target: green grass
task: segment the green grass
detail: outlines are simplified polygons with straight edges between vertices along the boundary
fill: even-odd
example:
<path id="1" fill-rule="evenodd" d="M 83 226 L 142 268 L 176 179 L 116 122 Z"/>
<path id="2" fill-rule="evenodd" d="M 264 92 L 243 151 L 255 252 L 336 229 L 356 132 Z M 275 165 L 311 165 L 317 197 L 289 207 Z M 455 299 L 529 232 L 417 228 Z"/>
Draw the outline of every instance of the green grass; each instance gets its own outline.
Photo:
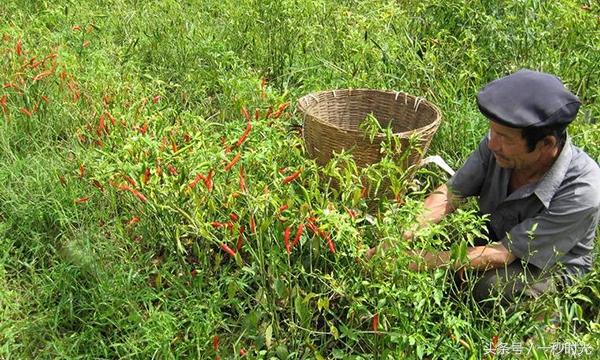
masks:
<path id="1" fill-rule="evenodd" d="M 3 86 L 0 96 L 7 95 L 7 113 L 0 108 L 0 358 L 235 358 L 243 347 L 251 358 L 482 358 L 492 336 L 498 335 L 503 343 L 533 344 L 539 358 L 549 358 L 551 353 L 540 349 L 555 342 L 582 341 L 600 352 L 599 266 L 565 295 L 549 295 L 511 314 L 496 306 L 490 314 L 478 309 L 466 291 L 455 291 L 451 272 L 413 273 L 404 268 L 408 259 L 398 253 L 366 264 L 355 261 L 367 247 L 386 237 L 397 238 L 414 217 L 424 193 L 445 180 L 442 174 L 426 171 L 417 176 L 421 184 L 400 209 L 383 200 L 377 225 L 356 224 L 344 213 L 344 204 L 365 210 L 367 205 L 353 196 L 361 191 L 356 173 L 325 170 L 342 181 L 343 192 L 321 182 L 316 165 L 305 158 L 291 129 L 301 121 L 293 109 L 269 127 L 267 121 L 255 121 L 242 160 L 250 194 L 234 198 L 239 164 L 227 175 L 217 168 L 214 193 L 207 193 L 201 181 L 193 193 L 184 190 L 195 175 L 232 158 L 222 152 L 221 137 L 234 142 L 246 126 L 239 113 L 241 107 L 267 109 L 316 90 L 361 87 L 399 90 L 428 98 L 442 108 L 444 120 L 430 148 L 457 168 L 486 132 L 487 120 L 478 112 L 473 96 L 489 80 L 525 66 L 557 74 L 583 101 L 582 112 L 570 129 L 573 141 L 599 162 L 600 66 L 600 7 L 589 1 L 318 1 L 112 1 L 85 3 L 6 0 L 0 7 L 0 83 L 16 83 L 22 90 Z M 430 230 L 421 246 L 434 248 L 456 246 L 479 230 L 480 220 L 465 210 Z M 329 254 L 321 239 L 306 235 L 288 259 L 281 238 L 286 225 L 295 226 L 311 213 L 319 216 L 322 226 L 335 236 L 337 254 Z M 245 221 L 253 214 L 257 219 L 258 235 L 246 236 L 243 255 L 232 260 L 217 247 L 222 241 L 234 246 L 236 237 L 210 227 L 210 221 L 226 221 L 232 211 Z M 149 201 L 145 203 L 109 185 L 109 181 L 123 183 L 125 174 L 141 184 L 145 168 L 153 169 L 151 181 L 139 187 Z M 280 185 L 280 167 L 304 168 L 301 180 L 286 187 Z M 562 326 L 554 333 L 546 332 L 548 320 L 534 321 L 540 314 L 556 312 Z M 93 144 L 101 114 L 111 130 L 100 147 Z M 59 56 L 34 70 L 24 65 L 23 58 L 40 60 L 52 52 Z M 381 166 L 368 175 L 398 176 L 398 168 Z M 55 62 L 56 70 L 44 80 L 30 80 Z M 284 202 L 291 206 L 280 222 L 276 211 Z M 372 331 L 372 317 L 379 314 L 379 336 Z M 29 118 L 18 109 L 32 109 L 37 102 L 39 109 Z M 15 45 L 20 38 L 25 55 L 17 56 Z M 177 167 L 177 176 L 168 175 L 167 163 Z M 142 136 L 137 129 L 147 122 L 149 134 Z M 213 337 L 221 339 L 218 352 L 213 349 Z M 137 225 L 128 224 L 133 216 L 141 218 Z M 94 186 L 94 180 L 104 185 L 104 192 Z M 159 164 L 166 174 L 155 175 Z M 180 151 L 169 151 L 173 141 Z M 261 96 L 261 78 L 267 84 Z M 112 126 L 106 112 L 117 120 Z"/>

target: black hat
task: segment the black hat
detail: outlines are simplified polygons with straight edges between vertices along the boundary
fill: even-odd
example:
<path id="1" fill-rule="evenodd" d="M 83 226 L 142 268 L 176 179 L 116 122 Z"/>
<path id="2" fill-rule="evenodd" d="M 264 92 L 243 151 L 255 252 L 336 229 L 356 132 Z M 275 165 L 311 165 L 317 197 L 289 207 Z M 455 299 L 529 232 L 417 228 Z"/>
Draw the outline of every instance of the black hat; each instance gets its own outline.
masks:
<path id="1" fill-rule="evenodd" d="M 477 101 L 480 111 L 492 121 L 514 128 L 519 128 L 549 126 L 561 124 L 567 125 L 574 119 L 580 106 L 580 101 L 576 96 L 567 90 L 559 79 L 552 75 L 527 69 L 523 69 L 512 74 L 493 81 L 486 85 L 477 95 Z"/>

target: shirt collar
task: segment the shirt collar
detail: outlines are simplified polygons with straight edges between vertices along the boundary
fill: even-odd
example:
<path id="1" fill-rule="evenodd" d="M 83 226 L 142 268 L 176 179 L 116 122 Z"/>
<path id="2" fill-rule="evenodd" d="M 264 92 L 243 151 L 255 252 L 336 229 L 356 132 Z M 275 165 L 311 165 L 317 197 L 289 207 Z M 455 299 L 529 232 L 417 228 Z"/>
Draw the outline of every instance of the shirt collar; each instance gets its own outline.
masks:
<path id="1" fill-rule="evenodd" d="M 552 166 L 538 183 L 534 191 L 534 192 L 546 208 L 549 208 L 550 202 L 556 193 L 560 185 L 563 181 L 571 161 L 573 152 L 570 137 L 568 137 L 559 155 Z"/>

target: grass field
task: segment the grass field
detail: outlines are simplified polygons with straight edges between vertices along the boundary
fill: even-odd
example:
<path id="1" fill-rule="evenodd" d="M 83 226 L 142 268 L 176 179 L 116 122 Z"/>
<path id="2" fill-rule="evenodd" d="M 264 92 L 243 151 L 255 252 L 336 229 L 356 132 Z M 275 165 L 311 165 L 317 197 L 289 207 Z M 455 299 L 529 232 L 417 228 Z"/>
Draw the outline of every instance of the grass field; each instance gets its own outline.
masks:
<path id="1" fill-rule="evenodd" d="M 251 0 L 159 1 L 118 0 L 89 2 L 5 0 L 0 6 L 0 187 L 0 359 L 53 358 L 220 358 L 327 359 L 484 358 L 491 343 L 510 345 L 508 358 L 598 358 L 600 350 L 600 266 L 564 294 L 550 294 L 510 312 L 496 305 L 488 313 L 477 306 L 467 290 L 455 290 L 449 269 L 417 274 L 406 269 L 405 247 L 454 249 L 456 254 L 483 228 L 472 207 L 458 212 L 425 232 L 417 245 L 402 244 L 384 257 L 364 262 L 365 251 L 385 238 L 398 238 L 414 219 L 424 194 L 447 179 L 435 169 L 418 172 L 402 205 L 381 199 L 374 225 L 362 221 L 367 208 L 358 171 L 319 167 L 306 157 L 296 130 L 301 121 L 294 104 L 301 95 L 324 89 L 349 88 L 393 89 L 424 97 L 441 107 L 444 118 L 430 149 L 457 169 L 487 130 L 487 120 L 476 110 L 475 93 L 488 81 L 523 67 L 555 73 L 584 103 L 569 131 L 574 143 L 600 162 L 600 6 L 595 1 L 448 1 Z M 404 174 L 401 168 L 389 161 L 364 171 L 372 182 Z M 339 190 L 319 179 L 323 172 L 339 180 Z M 586 352 L 571 356 L 564 350 L 570 344 Z M 293 245 L 299 226 L 307 228 Z M 240 111 L 249 108 L 248 121 Z"/>

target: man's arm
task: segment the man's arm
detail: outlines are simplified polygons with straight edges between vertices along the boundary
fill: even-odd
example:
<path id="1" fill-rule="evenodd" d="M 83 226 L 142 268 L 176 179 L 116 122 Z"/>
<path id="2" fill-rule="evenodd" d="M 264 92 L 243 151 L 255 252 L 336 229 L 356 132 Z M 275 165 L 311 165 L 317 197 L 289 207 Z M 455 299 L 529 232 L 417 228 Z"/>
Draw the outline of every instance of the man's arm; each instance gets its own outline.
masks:
<path id="1" fill-rule="evenodd" d="M 464 266 L 475 269 L 481 270 L 485 270 L 503 267 L 511 263 L 517 258 L 512 254 L 500 243 L 496 243 L 485 246 L 481 246 L 471 247 L 467 249 L 468 264 L 463 264 L 455 261 L 453 262 L 449 251 L 438 252 L 418 251 L 411 251 L 410 253 L 412 256 L 420 258 L 420 261 L 414 261 L 409 264 L 409 269 L 417 271 L 427 270 L 445 266 L 451 266 L 455 271 Z"/>

